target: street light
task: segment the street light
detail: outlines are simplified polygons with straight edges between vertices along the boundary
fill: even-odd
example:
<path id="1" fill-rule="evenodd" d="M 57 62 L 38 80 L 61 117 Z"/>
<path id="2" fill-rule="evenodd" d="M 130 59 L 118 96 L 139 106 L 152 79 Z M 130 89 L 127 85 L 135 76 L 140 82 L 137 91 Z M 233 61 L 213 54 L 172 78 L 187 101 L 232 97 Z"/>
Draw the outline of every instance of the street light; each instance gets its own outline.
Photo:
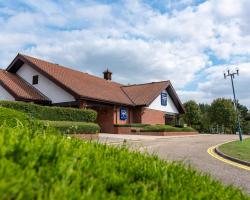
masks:
<path id="1" fill-rule="evenodd" d="M 230 76 L 231 80 L 233 93 L 234 101 L 234 106 L 237 116 L 237 122 L 238 126 L 239 136 L 240 141 L 242 141 L 242 132 L 240 122 L 240 118 L 237 106 L 237 104 L 235 92 L 234 83 L 233 79 L 235 78 L 235 75 L 239 76 L 239 71 L 240 70 L 236 69 L 236 72 L 230 72 L 230 70 L 227 70 L 227 73 L 224 73 L 224 77 L 225 79 Z"/>

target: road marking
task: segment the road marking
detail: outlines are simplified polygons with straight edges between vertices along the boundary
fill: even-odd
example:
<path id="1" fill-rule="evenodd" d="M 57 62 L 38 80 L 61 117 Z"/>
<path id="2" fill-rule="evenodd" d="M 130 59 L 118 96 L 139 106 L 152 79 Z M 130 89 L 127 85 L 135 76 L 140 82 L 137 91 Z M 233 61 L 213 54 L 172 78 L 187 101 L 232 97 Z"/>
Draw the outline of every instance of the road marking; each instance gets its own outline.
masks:
<path id="1" fill-rule="evenodd" d="M 234 166 L 242 169 L 250 171 L 250 167 L 240 164 L 236 162 L 234 162 L 230 160 L 224 158 L 215 153 L 215 148 L 223 144 L 225 144 L 233 141 L 228 141 L 230 142 L 227 142 L 213 146 L 209 148 L 208 147 L 207 153 L 208 153 L 213 157 L 223 162 Z"/>

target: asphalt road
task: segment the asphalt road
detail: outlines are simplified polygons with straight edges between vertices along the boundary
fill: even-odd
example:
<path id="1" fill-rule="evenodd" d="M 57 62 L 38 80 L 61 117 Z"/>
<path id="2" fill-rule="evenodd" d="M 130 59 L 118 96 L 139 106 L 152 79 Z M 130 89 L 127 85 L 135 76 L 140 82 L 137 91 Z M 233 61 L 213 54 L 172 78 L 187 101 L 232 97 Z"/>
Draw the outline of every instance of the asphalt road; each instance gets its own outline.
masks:
<path id="1" fill-rule="evenodd" d="M 229 141 L 238 139 L 238 135 L 197 135 L 199 136 L 185 137 L 173 137 L 163 138 L 157 139 L 157 137 L 149 140 L 142 139 L 131 141 L 132 147 L 135 148 L 139 148 L 140 150 L 144 150 L 157 154 L 161 158 L 167 160 L 173 160 L 182 161 L 187 164 L 190 164 L 199 171 L 210 174 L 214 178 L 219 180 L 228 185 L 234 185 L 240 188 L 246 192 L 246 193 L 250 194 L 250 171 L 249 171 L 230 165 L 212 157 L 212 156 L 207 153 L 207 149 L 212 146 Z"/>

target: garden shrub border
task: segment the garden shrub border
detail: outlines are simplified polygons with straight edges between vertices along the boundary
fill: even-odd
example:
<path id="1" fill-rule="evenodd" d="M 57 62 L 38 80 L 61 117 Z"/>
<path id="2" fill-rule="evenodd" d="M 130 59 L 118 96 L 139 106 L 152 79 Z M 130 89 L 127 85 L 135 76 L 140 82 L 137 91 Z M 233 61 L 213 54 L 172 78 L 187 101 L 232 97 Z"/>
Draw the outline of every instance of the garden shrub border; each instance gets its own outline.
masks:
<path id="1" fill-rule="evenodd" d="M 85 109 L 69 108 L 53 106 L 43 106 L 32 103 L 18 102 L 4 101 L 0 101 L 0 106 L 17 110 L 25 113 L 29 115 L 30 117 L 35 118 L 40 120 L 61 121 L 74 121 L 91 122 L 95 122 L 95 121 L 97 117 L 97 112 L 91 109 Z"/>
<path id="2" fill-rule="evenodd" d="M 64 121 L 53 121 L 43 120 L 42 123 L 46 126 L 54 128 L 61 133 L 66 134 L 98 134 L 100 131 L 100 127 L 98 124 L 89 122 L 82 122 Z"/>

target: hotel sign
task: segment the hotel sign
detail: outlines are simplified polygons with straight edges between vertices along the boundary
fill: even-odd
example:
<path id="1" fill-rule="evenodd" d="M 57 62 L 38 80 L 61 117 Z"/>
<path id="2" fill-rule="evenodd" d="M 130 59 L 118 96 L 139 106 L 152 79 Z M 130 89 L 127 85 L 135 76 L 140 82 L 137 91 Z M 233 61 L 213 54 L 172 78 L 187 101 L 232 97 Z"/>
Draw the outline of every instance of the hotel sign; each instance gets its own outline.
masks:
<path id="1" fill-rule="evenodd" d="M 128 114 L 127 113 L 127 109 L 123 107 L 121 107 L 120 110 L 120 120 L 127 120 Z"/>
<path id="2" fill-rule="evenodd" d="M 163 92 L 161 94 L 161 105 L 163 106 L 167 106 L 167 93 Z"/>

